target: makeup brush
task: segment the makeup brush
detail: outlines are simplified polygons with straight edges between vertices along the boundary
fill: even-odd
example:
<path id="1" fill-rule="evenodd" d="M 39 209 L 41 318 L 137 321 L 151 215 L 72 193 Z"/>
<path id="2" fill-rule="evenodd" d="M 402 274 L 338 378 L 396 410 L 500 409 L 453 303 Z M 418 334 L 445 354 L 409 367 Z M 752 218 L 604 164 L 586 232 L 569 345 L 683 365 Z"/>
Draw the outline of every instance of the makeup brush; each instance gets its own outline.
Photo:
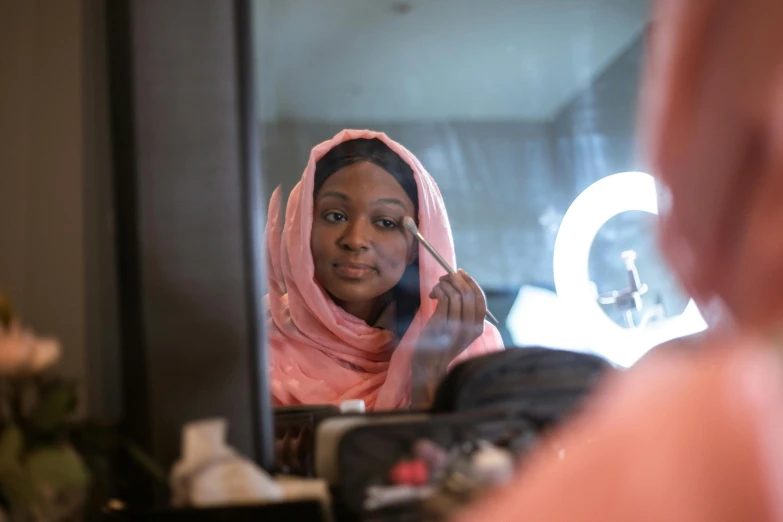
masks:
<path id="1" fill-rule="evenodd" d="M 449 274 L 455 274 L 456 272 L 428 241 L 423 237 L 414 221 L 410 216 L 406 216 L 403 220 L 404 227 L 411 232 Z M 486 317 L 496 325 L 500 324 L 493 314 L 487 308 L 486 313 Z"/>

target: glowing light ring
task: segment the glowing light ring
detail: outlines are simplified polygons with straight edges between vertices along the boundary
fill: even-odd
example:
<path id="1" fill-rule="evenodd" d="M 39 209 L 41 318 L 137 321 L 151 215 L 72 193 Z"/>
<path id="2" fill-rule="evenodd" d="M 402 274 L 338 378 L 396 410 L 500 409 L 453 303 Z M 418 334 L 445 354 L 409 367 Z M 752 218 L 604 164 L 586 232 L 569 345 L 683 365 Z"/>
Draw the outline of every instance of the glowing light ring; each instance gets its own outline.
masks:
<path id="1" fill-rule="evenodd" d="M 602 226 L 614 216 L 626 211 L 640 211 L 658 215 L 657 199 L 654 178 L 648 174 L 640 172 L 625 172 L 606 177 L 596 182 L 579 195 L 565 214 L 556 238 L 554 250 L 554 275 L 555 287 L 565 309 L 567 321 L 586 333 L 586 347 L 624 366 L 629 366 L 651 348 L 666 341 L 706 329 L 706 325 L 695 303 L 691 300 L 681 315 L 650 324 L 643 328 L 631 329 L 621 327 L 609 318 L 598 303 L 589 276 L 589 254 L 594 239 Z"/>

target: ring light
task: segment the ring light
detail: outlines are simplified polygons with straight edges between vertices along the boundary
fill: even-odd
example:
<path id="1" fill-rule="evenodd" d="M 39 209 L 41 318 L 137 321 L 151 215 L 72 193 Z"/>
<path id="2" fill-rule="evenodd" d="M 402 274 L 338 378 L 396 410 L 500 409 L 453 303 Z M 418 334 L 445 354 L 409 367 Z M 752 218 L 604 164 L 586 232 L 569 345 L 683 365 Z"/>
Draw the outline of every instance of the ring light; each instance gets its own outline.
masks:
<path id="1" fill-rule="evenodd" d="M 705 330 L 707 326 L 694 301 L 690 300 L 682 314 L 652 323 L 642 328 L 623 328 L 609 318 L 598 303 L 595 288 L 590 281 L 588 267 L 591 246 L 601 227 L 614 216 L 627 211 L 640 211 L 658 215 L 658 208 L 655 182 L 651 175 L 641 172 L 624 172 L 604 178 L 594 183 L 578 196 L 566 213 L 561 223 L 554 246 L 554 279 L 556 290 L 569 321 L 573 321 L 578 332 L 585 332 L 586 348 L 602 355 L 622 366 L 629 366 L 653 347 L 669 340 Z"/>

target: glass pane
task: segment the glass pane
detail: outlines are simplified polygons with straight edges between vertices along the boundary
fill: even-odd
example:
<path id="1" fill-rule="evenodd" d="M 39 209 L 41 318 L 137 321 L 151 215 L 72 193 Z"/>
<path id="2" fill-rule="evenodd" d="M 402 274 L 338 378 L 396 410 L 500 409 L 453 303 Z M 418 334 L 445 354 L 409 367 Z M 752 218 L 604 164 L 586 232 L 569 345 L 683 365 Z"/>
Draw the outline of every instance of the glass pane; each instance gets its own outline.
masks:
<path id="1" fill-rule="evenodd" d="M 536 345 L 597 352 L 626 367 L 658 343 L 707 327 L 660 257 L 655 235 L 656 186 L 636 144 L 636 107 L 644 59 L 649 6 L 647 0 L 414 0 L 391 2 L 356 0 L 257 0 L 256 18 L 264 180 L 268 192 L 282 186 L 283 203 L 302 176 L 313 148 L 346 128 L 379 130 L 409 150 L 436 181 L 448 214 L 458 267 L 470 274 L 486 294 L 488 308 L 499 320 L 498 328 L 506 347 Z M 303 257 L 312 256 L 309 245 L 300 245 Z"/>

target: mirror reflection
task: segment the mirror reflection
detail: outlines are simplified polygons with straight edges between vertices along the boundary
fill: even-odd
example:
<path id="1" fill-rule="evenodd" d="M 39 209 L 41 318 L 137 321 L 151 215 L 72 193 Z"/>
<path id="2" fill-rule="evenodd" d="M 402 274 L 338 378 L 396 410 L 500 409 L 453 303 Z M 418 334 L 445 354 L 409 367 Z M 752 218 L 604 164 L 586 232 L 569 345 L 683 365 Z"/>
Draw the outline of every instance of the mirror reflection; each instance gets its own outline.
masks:
<path id="1" fill-rule="evenodd" d="M 597 353 L 627 367 L 658 343 L 705 328 L 697 309 L 686 315 L 688 302 L 659 256 L 653 229 L 657 207 L 654 182 L 603 189 L 594 201 L 580 207 L 574 203 L 597 182 L 620 173 L 649 171 L 636 147 L 636 106 L 643 63 L 648 3 L 642 0 L 468 1 L 411 0 L 399 2 L 256 0 L 256 36 L 264 182 L 271 197 L 267 230 L 272 391 L 277 405 L 332 403 L 361 398 L 370 409 L 428 406 L 449 366 L 472 356 L 514 346 L 545 346 Z M 407 216 L 446 263 L 446 268 L 402 222 Z M 568 216 L 575 223 L 595 222 L 595 227 L 562 227 Z M 598 218 L 602 211 L 617 204 L 617 212 Z"/>

